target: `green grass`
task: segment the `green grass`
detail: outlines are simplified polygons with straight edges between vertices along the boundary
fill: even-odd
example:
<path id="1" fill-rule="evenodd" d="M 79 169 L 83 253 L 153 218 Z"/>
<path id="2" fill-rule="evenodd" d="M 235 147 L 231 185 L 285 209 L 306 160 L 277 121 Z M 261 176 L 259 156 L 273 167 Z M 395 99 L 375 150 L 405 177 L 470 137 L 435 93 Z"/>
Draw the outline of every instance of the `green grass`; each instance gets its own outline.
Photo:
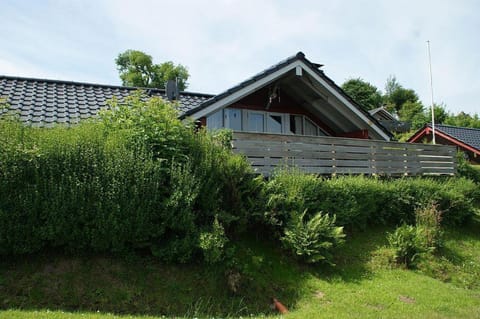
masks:
<path id="1" fill-rule="evenodd" d="M 437 256 L 422 260 L 415 271 L 392 266 L 385 236 L 392 229 L 379 228 L 349 236 L 346 243 L 337 254 L 335 267 L 320 266 L 310 267 L 298 265 L 278 249 L 253 238 L 241 240 L 236 254 L 242 261 L 242 284 L 237 295 L 229 292 L 222 268 L 207 268 L 193 265 L 175 266 L 164 265 L 144 256 L 124 259 L 101 256 L 68 257 L 62 254 L 37 256 L 0 262 L 0 318 L 52 318 L 56 319 L 77 318 L 103 319 L 123 318 L 200 317 L 259 317 L 276 315 L 269 309 L 269 298 L 275 296 L 291 310 L 285 318 L 480 318 L 480 226 L 474 224 L 464 229 L 446 231 L 445 246 Z"/>

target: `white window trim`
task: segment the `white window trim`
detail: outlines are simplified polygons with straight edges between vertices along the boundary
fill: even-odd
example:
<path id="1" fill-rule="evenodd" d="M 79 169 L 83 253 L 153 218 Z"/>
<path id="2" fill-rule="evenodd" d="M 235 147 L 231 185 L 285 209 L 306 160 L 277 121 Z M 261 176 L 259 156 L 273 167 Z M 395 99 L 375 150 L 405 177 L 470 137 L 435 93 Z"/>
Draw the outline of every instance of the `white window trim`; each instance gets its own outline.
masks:
<path id="1" fill-rule="evenodd" d="M 263 114 L 263 133 L 278 134 L 282 134 L 304 136 L 313 136 L 311 135 L 305 135 L 305 124 L 307 119 L 312 124 L 316 127 L 317 131 L 317 135 L 322 134 L 326 136 L 331 136 L 317 124 L 309 117 L 305 115 L 301 114 L 297 114 L 276 112 L 271 112 L 259 110 L 241 109 L 231 108 L 235 110 L 240 110 L 241 114 L 241 127 L 243 132 L 249 132 L 248 127 L 248 122 L 249 114 Z M 269 115 L 274 115 L 282 117 L 282 128 L 281 133 L 277 133 L 267 132 L 267 121 Z M 295 134 L 290 131 L 290 116 L 302 116 L 302 134 Z M 227 113 L 224 111 L 227 109 L 221 109 L 221 116 L 222 122 L 221 124 L 223 128 L 229 128 L 227 122 Z M 208 117 L 214 114 L 214 113 L 207 116 L 207 124 L 208 122 Z M 208 129 L 208 123 L 207 126 Z"/>

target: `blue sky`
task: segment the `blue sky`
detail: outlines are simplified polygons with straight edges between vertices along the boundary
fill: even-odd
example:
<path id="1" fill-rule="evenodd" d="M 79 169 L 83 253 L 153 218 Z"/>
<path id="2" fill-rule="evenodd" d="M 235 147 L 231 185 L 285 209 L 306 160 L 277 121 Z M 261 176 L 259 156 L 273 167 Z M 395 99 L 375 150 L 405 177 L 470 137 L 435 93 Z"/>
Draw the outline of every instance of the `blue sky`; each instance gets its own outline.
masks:
<path id="1" fill-rule="evenodd" d="M 114 60 L 117 55 L 127 49 L 141 50 L 151 55 L 156 63 L 169 60 L 186 65 L 191 73 L 189 91 L 208 93 L 218 93 L 299 51 L 303 51 L 310 61 L 325 64 L 323 71 L 340 85 L 348 78 L 360 77 L 383 90 L 387 78 L 393 74 L 404 87 L 415 89 L 426 106 L 430 104 L 430 90 L 426 41 L 430 40 L 431 46 L 435 103 L 444 103 L 451 112 L 480 113 L 480 75 L 480 0 L 434 1 L 301 1 L 234 0 L 216 1 L 142 1 L 102 0 L 90 1 L 64 0 L 44 1 L 0 0 L 0 74 L 110 84 L 120 84 Z"/>

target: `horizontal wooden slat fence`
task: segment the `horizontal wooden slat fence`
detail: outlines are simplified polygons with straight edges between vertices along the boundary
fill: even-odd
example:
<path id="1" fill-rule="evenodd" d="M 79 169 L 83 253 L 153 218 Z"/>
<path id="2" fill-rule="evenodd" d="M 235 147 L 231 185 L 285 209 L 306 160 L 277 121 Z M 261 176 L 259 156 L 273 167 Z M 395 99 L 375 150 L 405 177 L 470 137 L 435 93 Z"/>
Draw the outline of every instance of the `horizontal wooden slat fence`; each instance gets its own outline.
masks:
<path id="1" fill-rule="evenodd" d="M 417 144 L 346 138 L 326 137 L 314 137 L 258 133 L 235 132 L 233 136 L 233 147 L 234 151 L 245 155 L 251 163 L 256 172 L 269 176 L 277 166 L 295 166 L 305 172 L 326 175 L 349 174 L 357 174 L 399 176 L 448 175 L 454 175 L 456 171 L 456 150 L 454 146 L 439 145 Z"/>

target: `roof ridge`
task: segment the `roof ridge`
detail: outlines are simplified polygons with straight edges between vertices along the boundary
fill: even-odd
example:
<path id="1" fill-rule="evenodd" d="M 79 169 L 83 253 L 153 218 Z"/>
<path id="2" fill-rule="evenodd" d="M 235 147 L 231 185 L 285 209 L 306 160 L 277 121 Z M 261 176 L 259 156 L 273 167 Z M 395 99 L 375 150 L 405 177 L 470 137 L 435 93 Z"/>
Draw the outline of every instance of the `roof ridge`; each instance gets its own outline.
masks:
<path id="1" fill-rule="evenodd" d="M 39 82 L 52 83 L 73 85 L 84 86 L 89 86 L 107 88 L 117 89 L 132 90 L 130 91 L 137 90 L 146 90 L 144 91 L 152 90 L 161 93 L 165 93 L 165 89 L 158 88 L 138 87 L 127 86 L 115 85 L 103 84 L 87 82 L 82 82 L 65 80 L 47 79 L 30 77 L 26 77 L 3 75 L 0 74 L 0 79 L 5 78 L 3 79 L 26 81 Z M 180 94 L 183 95 L 189 95 L 209 97 L 215 96 L 213 94 L 194 92 L 185 91 L 181 91 Z"/>

